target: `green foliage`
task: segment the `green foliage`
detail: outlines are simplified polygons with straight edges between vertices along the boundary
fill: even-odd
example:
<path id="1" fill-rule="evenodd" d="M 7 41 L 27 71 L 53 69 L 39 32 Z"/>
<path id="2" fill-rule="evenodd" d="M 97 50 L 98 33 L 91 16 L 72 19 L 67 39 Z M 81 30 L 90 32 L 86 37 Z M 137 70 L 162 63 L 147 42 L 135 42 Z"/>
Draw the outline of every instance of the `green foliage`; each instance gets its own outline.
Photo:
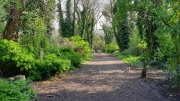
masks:
<path id="1" fill-rule="evenodd" d="M 7 0 L 0 0 L 1 4 L 0 2 L 0 36 L 1 38 L 1 34 L 2 34 L 5 27 L 4 21 L 5 21 L 7 14 L 7 12 L 4 7 L 7 3 Z"/>
<path id="2" fill-rule="evenodd" d="M 110 44 L 113 40 L 113 33 L 112 28 L 107 26 L 107 25 L 104 24 L 102 27 L 102 28 L 104 32 L 105 36 L 104 39 L 105 37 L 105 42 L 106 44 Z"/>
<path id="3" fill-rule="evenodd" d="M 131 66 L 140 67 L 142 67 L 142 63 L 140 59 L 141 59 L 140 56 L 135 56 L 123 53 L 119 53 L 119 51 L 115 51 L 114 54 L 115 56 L 121 59 L 127 64 Z"/>
<path id="4" fill-rule="evenodd" d="M 128 49 L 129 37 L 132 33 L 134 20 L 134 13 L 131 11 L 133 4 L 131 0 L 127 0 L 125 1 L 121 0 L 117 0 L 117 2 L 116 0 L 113 6 L 113 15 L 114 13 L 113 21 L 114 33 L 117 43 L 121 51 L 123 51 L 127 49 Z"/>
<path id="5" fill-rule="evenodd" d="M 38 12 L 30 10 L 28 9 L 30 8 L 26 8 L 30 11 L 28 11 L 22 16 L 21 17 L 22 21 L 23 21 L 21 29 L 22 31 L 22 33 L 20 37 L 18 42 L 23 46 L 21 47 L 25 47 L 28 51 L 28 52 L 33 53 L 36 59 L 38 58 L 39 60 L 40 56 L 40 50 L 42 47 L 45 51 L 48 46 L 48 39 L 46 34 L 48 29 L 45 22 L 42 20 L 45 20 L 41 18 L 38 14 Z"/>
<path id="6" fill-rule="evenodd" d="M 179 6 L 180 2 L 178 1 L 167 0 L 167 1 L 161 3 L 161 5 L 156 8 L 158 9 L 154 9 L 154 13 L 158 16 L 156 19 L 156 21 L 154 22 L 158 27 L 155 33 L 156 37 L 158 38 L 158 42 L 160 46 L 156 51 L 155 58 L 155 59 L 159 60 L 163 62 L 167 65 L 166 67 L 171 74 L 173 74 L 174 78 L 173 80 L 177 86 L 177 88 L 180 83 L 179 73 L 180 55 L 179 47 L 180 41 L 179 29 L 180 27 L 180 19 L 179 21 L 180 15 L 180 10 Z"/>
<path id="7" fill-rule="evenodd" d="M 22 47 L 25 47 L 28 51 L 29 52 L 34 54 L 36 59 L 39 59 L 40 57 L 40 49 L 43 48 L 46 52 L 46 50 L 48 47 L 48 38 L 44 36 L 46 35 L 42 34 L 38 34 L 30 35 L 28 34 L 26 35 L 27 34 L 23 35 L 19 41 Z"/>
<path id="8" fill-rule="evenodd" d="M 142 57 L 145 65 L 143 66 L 143 70 L 146 70 L 146 65 L 152 63 L 156 65 L 160 66 L 160 68 L 167 69 L 173 76 L 173 81 L 175 82 L 176 86 L 178 86 L 180 81 L 179 71 L 180 57 L 180 53 L 179 49 L 180 39 L 179 31 L 180 27 L 180 19 L 179 21 L 180 15 L 180 8 L 179 6 L 180 2 L 178 1 L 168 0 L 157 2 L 155 1 L 157 0 L 137 0 L 132 3 L 132 0 L 116 0 L 114 6 L 114 11 L 113 26 L 117 28 L 118 29 L 117 27 L 121 21 L 128 17 L 131 18 L 129 15 L 133 12 L 138 12 L 136 17 L 133 18 L 137 19 L 137 28 L 139 31 L 139 37 L 138 34 L 133 34 L 130 38 L 129 48 L 123 52 L 124 54 L 139 55 L 142 53 Z M 119 45 L 120 41 L 122 40 L 117 40 Z M 124 36 L 124 39 L 128 39 L 127 37 L 125 38 Z M 140 38 L 144 40 L 144 41 L 140 40 Z"/>
<path id="9" fill-rule="evenodd" d="M 146 42 L 143 41 L 140 37 L 136 28 L 133 32 L 135 32 L 129 37 L 130 39 L 129 43 L 129 47 L 126 51 L 125 49 L 126 53 L 133 55 L 138 56 L 139 56 L 143 54 L 143 52 L 147 45 Z"/>
<path id="10" fill-rule="evenodd" d="M 180 90 L 180 65 L 178 65 L 175 69 L 175 71 L 173 73 L 173 79 L 172 79 L 174 83 L 173 88 L 179 88 Z"/>
<path id="11" fill-rule="evenodd" d="M 32 88 L 29 86 L 27 81 L 17 81 L 11 82 L 1 79 L 0 80 L 0 100 L 3 101 L 26 101 L 34 99 L 36 95 Z"/>
<path id="12" fill-rule="evenodd" d="M 91 52 L 88 56 L 87 61 L 90 61 L 94 59 L 94 56 Z"/>
<path id="13" fill-rule="evenodd" d="M 73 42 L 75 46 L 73 47 L 74 51 L 82 55 L 83 60 L 87 60 L 89 56 L 90 52 L 90 50 L 89 43 L 84 41 L 80 36 L 72 36 L 72 38 L 71 36 L 69 40 Z"/>
<path id="14" fill-rule="evenodd" d="M 77 67 L 81 67 L 82 61 L 82 56 L 79 54 L 73 51 L 72 48 L 63 47 L 65 48 L 60 48 L 60 55 L 61 53 L 60 57 L 63 59 L 67 59 L 71 61 L 72 66 Z"/>
<path id="15" fill-rule="evenodd" d="M 0 70 L 6 74 L 6 72 L 14 72 L 12 71 L 8 71 L 10 70 L 15 67 L 18 72 L 22 71 L 26 71 L 33 68 L 34 62 L 35 61 L 32 54 L 30 54 L 23 48 L 21 48 L 19 44 L 15 42 L 6 40 L 0 40 L 0 52 L 1 50 L 0 57 L 0 63 L 1 61 L 0 68 L 1 66 Z M 13 73 L 10 74 L 14 75 Z M 19 68 L 16 68 L 17 67 Z"/>
<path id="16" fill-rule="evenodd" d="M 120 40 L 118 41 L 117 42 L 119 46 L 121 51 L 125 51 L 123 50 L 128 49 L 129 37 L 131 33 L 131 31 L 129 23 L 126 21 L 129 19 L 126 19 L 121 22 L 119 22 L 119 27 L 117 27 L 121 29 L 118 29 L 118 31 L 115 36 L 116 36 L 116 40 Z"/>
<path id="17" fill-rule="evenodd" d="M 55 75 L 58 74 L 65 72 L 69 70 L 71 66 L 71 62 L 68 60 L 58 58 L 55 54 L 49 54 L 48 56 L 47 54 L 42 62 L 38 61 L 40 60 L 36 61 L 36 64 L 34 68 L 30 70 L 29 76 L 28 74 L 29 79 L 34 80 L 40 80 L 50 78 L 50 77 Z"/>
<path id="18" fill-rule="evenodd" d="M 105 50 L 105 41 L 104 43 L 105 40 L 103 36 L 99 35 L 95 35 L 95 38 L 93 44 L 94 42 L 93 47 L 93 48 L 97 53 L 97 50 Z"/>
<path id="19" fill-rule="evenodd" d="M 62 11 L 61 5 L 59 2 L 58 6 L 60 18 L 60 23 L 59 21 L 60 25 L 59 23 L 60 26 L 60 30 L 59 28 L 60 31 L 60 34 L 64 37 L 71 38 L 69 37 L 73 36 L 73 27 L 72 14 L 71 7 L 72 9 L 71 0 L 67 0 L 66 3 L 66 8 L 65 15 L 66 15 L 64 19 L 63 15 L 64 15 Z"/>
<path id="20" fill-rule="evenodd" d="M 81 39 L 82 40 L 74 40 L 72 39 L 76 47 L 73 48 L 73 50 L 70 48 L 59 48 L 55 42 L 54 44 L 50 38 L 52 34 L 52 22 L 54 18 L 55 4 L 55 0 L 49 0 L 45 2 L 42 0 L 29 0 L 29 2 L 26 2 L 26 10 L 21 14 L 20 19 L 22 24 L 18 25 L 18 29 L 16 29 L 19 35 L 19 39 L 17 43 L 10 41 L 0 39 L 0 63 L 1 61 L 0 68 L 0 73 L 4 73 L 8 76 L 19 74 L 23 74 L 27 75 L 30 79 L 35 80 L 39 80 L 50 77 L 57 74 L 65 72 L 70 70 L 74 70 L 74 67 L 80 67 L 83 60 L 88 58 L 90 52 L 89 45 Z M 12 5 L 7 3 L 7 0 L 0 0 L 2 2 L 0 5 L 1 10 L 0 11 L 1 15 L 0 16 L 0 35 L 3 30 L 5 26 L 4 25 L 5 20 L 7 15 L 6 8 L 8 12 Z M 69 34 L 67 33 L 72 32 L 71 5 L 71 0 L 67 0 L 67 15 L 63 23 L 67 23 L 66 24 L 64 33 Z M 15 0 L 16 6 L 19 10 L 22 9 L 22 5 L 19 2 L 19 0 Z M 76 48 L 80 53 L 73 52 Z M 68 35 L 69 37 L 73 35 Z M 62 16 L 63 19 L 63 13 Z"/>
<path id="21" fill-rule="evenodd" d="M 109 43 L 111 44 L 107 44 L 106 49 L 106 50 L 108 53 L 112 53 L 119 50 L 119 48 L 117 44 L 115 43 Z"/>

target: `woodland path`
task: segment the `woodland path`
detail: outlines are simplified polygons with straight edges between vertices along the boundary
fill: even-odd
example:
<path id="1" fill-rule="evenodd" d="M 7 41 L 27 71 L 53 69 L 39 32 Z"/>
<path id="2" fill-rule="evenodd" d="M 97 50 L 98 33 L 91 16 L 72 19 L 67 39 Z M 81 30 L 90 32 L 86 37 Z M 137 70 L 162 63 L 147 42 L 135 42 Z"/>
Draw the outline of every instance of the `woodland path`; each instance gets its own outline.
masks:
<path id="1" fill-rule="evenodd" d="M 124 64 L 123 61 L 120 60 L 113 56 L 114 55 L 101 53 L 99 54 L 95 54 L 95 58 L 93 61 L 84 63 L 82 68 L 76 70 L 64 76 L 59 79 L 52 81 L 48 81 L 38 82 L 34 83 L 34 88 L 38 95 L 35 101 L 170 101 L 165 97 L 160 94 L 158 89 L 155 85 L 149 84 L 141 79 L 140 80 L 140 75 L 141 71 L 137 69 L 131 69 L 130 72 L 124 72 L 128 66 L 128 65 Z"/>

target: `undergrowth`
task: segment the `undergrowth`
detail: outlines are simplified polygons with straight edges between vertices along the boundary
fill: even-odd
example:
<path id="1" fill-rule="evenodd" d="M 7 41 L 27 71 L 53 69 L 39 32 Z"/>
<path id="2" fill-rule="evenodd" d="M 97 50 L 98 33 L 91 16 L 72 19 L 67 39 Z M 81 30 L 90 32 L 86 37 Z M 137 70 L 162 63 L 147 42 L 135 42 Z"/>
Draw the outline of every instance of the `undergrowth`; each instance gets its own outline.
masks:
<path id="1" fill-rule="evenodd" d="M 114 54 L 116 57 L 122 60 L 127 64 L 131 66 L 138 67 L 142 67 L 142 63 L 140 59 L 140 56 L 135 56 L 128 54 L 123 54 L 118 51 L 115 51 Z"/>
<path id="2" fill-rule="evenodd" d="M 12 82 L 4 80 L 0 78 L 0 101 L 29 101 L 35 98 L 36 96 L 35 92 L 33 91 L 32 87 L 29 86 L 27 81 L 21 80 L 16 81 Z"/>

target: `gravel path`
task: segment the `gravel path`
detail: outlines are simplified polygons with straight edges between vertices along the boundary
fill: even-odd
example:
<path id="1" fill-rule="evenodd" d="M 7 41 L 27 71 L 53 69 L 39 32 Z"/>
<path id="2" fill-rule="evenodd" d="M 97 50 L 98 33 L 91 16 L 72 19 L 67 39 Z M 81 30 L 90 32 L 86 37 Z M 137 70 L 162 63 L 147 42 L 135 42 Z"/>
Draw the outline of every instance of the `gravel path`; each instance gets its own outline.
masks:
<path id="1" fill-rule="evenodd" d="M 160 95 L 160 94 L 156 88 L 157 87 L 151 87 L 141 79 L 140 78 L 140 70 L 131 69 L 129 73 L 124 71 L 129 67 L 122 62 L 124 61 L 119 60 L 112 55 L 108 54 L 100 53 L 102 54 L 95 54 L 95 58 L 93 61 L 84 63 L 83 68 L 78 69 L 75 71 L 67 75 L 58 80 L 52 81 L 47 81 L 39 82 L 35 83 L 34 88 L 38 95 L 36 99 L 36 101 L 170 101 L 163 96 Z"/>

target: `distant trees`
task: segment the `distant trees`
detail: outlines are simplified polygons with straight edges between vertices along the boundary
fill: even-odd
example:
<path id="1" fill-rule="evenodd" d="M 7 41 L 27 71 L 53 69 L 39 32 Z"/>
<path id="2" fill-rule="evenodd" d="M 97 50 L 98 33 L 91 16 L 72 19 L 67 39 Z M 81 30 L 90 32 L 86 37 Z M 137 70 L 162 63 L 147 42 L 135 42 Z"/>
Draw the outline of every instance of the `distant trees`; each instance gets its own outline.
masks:
<path id="1" fill-rule="evenodd" d="M 91 47 L 92 47 L 93 41 L 94 32 L 94 28 L 96 23 L 101 17 L 103 15 L 99 15 L 100 13 L 99 7 L 97 6 L 100 6 L 100 2 L 99 2 L 95 0 L 78 0 L 73 2 L 73 10 L 74 12 L 72 14 L 72 2 L 71 0 L 67 0 L 66 5 L 66 13 L 64 14 L 61 7 L 61 0 L 59 0 L 58 8 L 60 20 L 60 32 L 63 37 L 69 37 L 74 35 L 78 35 L 82 37 L 85 41 L 89 42 L 90 46 Z"/>

